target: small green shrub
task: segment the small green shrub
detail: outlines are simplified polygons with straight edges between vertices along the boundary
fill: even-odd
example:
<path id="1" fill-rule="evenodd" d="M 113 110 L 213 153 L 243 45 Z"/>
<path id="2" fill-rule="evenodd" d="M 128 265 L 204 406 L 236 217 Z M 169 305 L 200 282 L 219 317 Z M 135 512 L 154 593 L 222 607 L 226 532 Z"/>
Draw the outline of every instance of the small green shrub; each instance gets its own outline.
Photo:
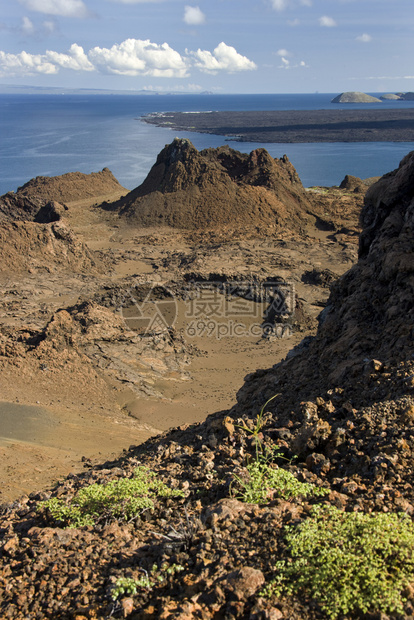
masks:
<path id="1" fill-rule="evenodd" d="M 172 576 L 185 570 L 183 566 L 175 563 L 169 565 L 165 563 L 159 568 L 155 563 L 153 566 L 149 577 L 147 573 L 138 579 L 123 577 L 118 578 L 115 583 L 111 588 L 111 598 L 115 601 L 120 597 L 124 595 L 133 596 L 137 594 L 139 588 L 151 589 L 158 583 L 164 582 L 167 578 L 167 576 Z"/>
<path id="2" fill-rule="evenodd" d="M 136 595 L 139 588 L 151 589 L 154 583 L 145 575 L 138 579 L 129 578 L 125 577 L 118 578 L 111 590 L 111 597 L 114 601 L 123 595 L 132 596 Z"/>
<path id="3" fill-rule="evenodd" d="M 267 503 L 272 497 L 278 497 L 287 500 L 295 498 L 299 496 L 308 497 L 313 497 L 326 495 L 330 492 L 322 487 L 317 487 L 312 484 L 299 482 L 292 473 L 273 465 L 271 461 L 281 456 L 277 450 L 262 454 L 258 454 L 256 458 L 246 466 L 247 476 L 245 479 L 234 474 L 234 478 L 241 488 L 241 492 L 237 496 L 246 503 L 263 504 Z"/>
<path id="4" fill-rule="evenodd" d="M 339 615 L 372 612 L 397 613 L 404 614 L 402 592 L 405 586 L 414 580 L 414 528 L 410 519 L 405 515 L 389 513 L 385 514 L 345 513 L 331 506 L 318 507 L 313 510 L 312 516 L 297 526 L 287 526 L 285 538 L 290 556 L 290 560 L 277 562 L 275 579 L 263 590 L 262 595 L 287 595 L 302 594 L 317 601 L 328 617 L 335 618 Z"/>
<path id="5" fill-rule="evenodd" d="M 173 490 L 157 479 L 156 474 L 145 467 L 141 466 L 135 469 L 133 478 L 124 478 L 104 484 L 93 484 L 79 490 L 77 494 L 68 503 L 56 497 L 39 504 L 39 510 L 46 509 L 55 521 L 71 527 L 77 527 L 93 525 L 101 521 L 121 520 L 126 521 L 132 520 L 144 511 L 154 507 L 154 499 L 158 497 L 184 497 L 184 493 L 179 490 Z"/>

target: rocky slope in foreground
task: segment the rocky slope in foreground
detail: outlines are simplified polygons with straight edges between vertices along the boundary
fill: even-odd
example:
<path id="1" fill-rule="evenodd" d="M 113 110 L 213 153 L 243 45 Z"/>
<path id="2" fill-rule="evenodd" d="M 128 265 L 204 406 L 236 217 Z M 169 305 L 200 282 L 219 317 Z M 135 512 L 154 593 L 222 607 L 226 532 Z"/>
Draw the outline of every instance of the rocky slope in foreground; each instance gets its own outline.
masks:
<path id="1" fill-rule="evenodd" d="M 414 280 L 414 153 L 408 155 L 397 170 L 384 177 L 368 191 L 362 218 L 364 225 L 358 264 L 335 283 L 316 337 L 292 352 L 288 359 L 272 369 L 257 371 L 246 381 L 234 410 L 214 414 L 201 424 L 175 429 L 125 453 L 118 461 L 90 469 L 59 484 L 52 493 L 39 493 L 2 507 L 1 528 L 0 610 L 3 618 L 107 618 L 112 617 L 176 619 L 204 618 L 295 619 L 326 618 L 318 596 L 305 590 L 293 595 L 264 597 L 262 587 L 278 574 L 281 558 L 290 561 L 283 528 L 307 523 L 315 504 L 330 505 L 352 513 L 406 513 L 411 521 L 414 514 L 413 468 L 414 436 L 412 423 L 414 416 L 413 306 Z M 96 524 L 64 530 L 45 510 L 39 512 L 39 502 L 52 496 L 69 503 L 80 489 L 91 484 L 130 480 L 135 469 L 144 464 L 180 496 L 156 499 L 153 507 L 127 522 L 113 518 L 108 507 Z M 270 464 L 294 475 L 297 480 L 326 488 L 329 494 L 318 498 L 281 496 L 271 485 L 262 505 L 240 502 L 241 489 L 234 475 L 246 480 L 246 461 L 255 462 L 257 446 L 261 450 L 278 448 L 285 457 Z M 380 613 L 381 588 L 368 618 L 413 618 L 414 609 L 413 577 L 402 582 L 396 596 L 403 611 Z M 266 401 L 276 396 L 264 409 L 256 434 L 257 415 Z M 359 618 L 358 605 L 341 618 Z M 122 591 L 121 583 L 135 584 Z M 412 565 L 409 549 L 406 564 Z M 384 574 L 383 587 L 390 577 Z"/>

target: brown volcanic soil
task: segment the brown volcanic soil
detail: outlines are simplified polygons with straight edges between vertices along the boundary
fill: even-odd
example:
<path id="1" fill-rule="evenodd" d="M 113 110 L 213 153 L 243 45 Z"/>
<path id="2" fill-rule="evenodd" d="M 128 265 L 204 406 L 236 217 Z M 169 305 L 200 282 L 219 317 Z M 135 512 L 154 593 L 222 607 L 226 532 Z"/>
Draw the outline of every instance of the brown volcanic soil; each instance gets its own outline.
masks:
<path id="1" fill-rule="evenodd" d="M 313 620 L 327 618 L 318 604 L 305 595 L 265 599 L 259 592 L 275 575 L 276 562 L 289 558 L 283 538 L 284 525 L 296 526 L 308 517 L 315 503 L 326 503 L 351 512 L 399 512 L 414 517 L 413 463 L 414 367 L 413 355 L 414 237 L 414 152 L 393 172 L 368 189 L 362 214 L 363 230 L 357 263 L 334 283 L 316 335 L 295 348 L 284 361 L 270 367 L 262 354 L 263 368 L 248 376 L 233 407 L 210 415 L 203 423 L 174 429 L 130 450 L 113 462 L 94 467 L 59 484 L 51 495 L 69 501 L 79 489 L 94 482 L 104 483 L 131 477 L 136 466 L 144 463 L 171 487 L 183 490 L 184 498 L 157 501 L 154 509 L 127 523 L 105 519 L 93 526 L 65 530 L 38 509 L 39 501 L 50 497 L 50 491 L 29 496 L 3 507 L 0 522 L 2 538 L 0 565 L 0 608 L 4 618 L 75 618 L 79 620 L 119 616 L 139 620 L 156 617 L 162 619 L 217 618 Z M 118 343 L 127 328 L 108 312 L 104 304 L 118 295 L 118 283 L 97 293 L 102 305 L 91 302 L 58 312 L 43 331 L 42 338 L 8 338 L 5 346 L 12 361 L 20 358 L 9 347 L 21 348 L 21 356 L 55 350 L 54 366 L 64 357 L 87 355 L 87 349 L 102 338 L 111 344 L 110 332 Z M 267 399 L 278 394 L 265 410 L 258 439 L 264 447 L 281 449 L 285 456 L 276 463 L 299 478 L 330 490 L 323 500 L 286 500 L 270 493 L 267 504 L 260 506 L 243 503 L 231 495 L 238 492 L 234 474 L 244 476 L 246 460 L 255 457 L 255 443 L 246 428 L 254 429 L 257 414 Z M 315 237 L 306 236 L 287 250 L 306 261 L 319 242 L 318 254 L 321 265 L 328 255 L 339 257 L 338 248 L 344 245 L 315 227 Z M 153 243 L 164 236 L 172 262 L 160 263 L 167 270 L 182 263 L 186 237 L 177 235 L 178 253 L 173 254 L 172 233 L 159 230 L 140 238 L 150 257 L 163 251 Z M 150 573 L 154 564 L 163 578 L 113 602 L 110 589 L 119 577 L 137 578 Z M 373 608 L 365 618 L 412 618 L 414 613 L 414 590 L 408 582 L 401 594 L 404 613 L 387 615 Z M 319 271 L 318 285 L 308 285 L 308 300 L 323 292 L 328 274 Z M 240 238 L 242 264 L 251 256 L 255 246 Z M 277 254 L 264 255 L 256 270 L 273 262 L 273 274 L 278 267 Z M 204 262 L 198 263 L 199 273 L 208 274 L 208 251 L 200 246 Z M 169 575 L 162 566 L 181 565 L 182 571 Z M 239 340 L 238 352 L 248 353 L 245 341 Z M 343 620 L 365 616 L 354 611 Z M 272 242 L 282 247 L 283 239 L 273 237 Z M 299 259 L 293 271 L 299 275 L 301 268 Z M 236 249 L 233 239 L 227 248 Z M 115 243 L 121 243 L 121 230 Z"/>
<path id="2" fill-rule="evenodd" d="M 127 191 L 119 183 L 107 167 L 101 171 L 96 173 L 86 174 L 78 172 L 73 172 L 55 177 L 44 177 L 40 176 L 31 180 L 18 189 L 16 195 L 27 197 L 31 199 L 35 198 L 43 198 L 49 201 L 52 200 L 63 203 L 109 195 L 116 192 Z"/>
<path id="3" fill-rule="evenodd" d="M 54 270 L 66 270 L 70 272 L 85 273 L 90 273 L 94 271 L 103 271 L 106 263 L 92 254 L 86 245 L 82 243 L 63 221 L 56 222 L 49 224 L 41 224 L 30 222 L 0 222 L 0 273 L 15 274 L 20 271 L 30 271 L 41 270 L 48 273 Z"/>
<path id="4" fill-rule="evenodd" d="M 42 446 L 32 440 L 29 432 L 19 438 L 8 437 L 2 450 L 1 473 L 6 481 L 1 490 L 3 499 L 11 499 L 50 483 L 60 474 L 79 469 L 81 456 L 104 458 L 169 427 L 205 419 L 209 413 L 232 406 L 245 374 L 283 358 L 290 348 L 316 327 L 315 319 L 329 295 L 328 285 L 355 262 L 362 194 L 336 189 L 304 190 L 291 163 L 276 161 L 274 169 L 261 153 L 262 165 L 252 166 L 253 157 L 238 158 L 234 151 L 220 149 L 218 153 L 233 157 L 226 165 L 235 169 L 234 161 L 242 161 L 249 183 L 260 181 L 262 190 L 278 192 L 280 204 L 286 187 L 288 205 L 294 204 L 299 217 L 277 234 L 245 226 L 236 232 L 218 228 L 207 230 L 176 230 L 164 227 L 138 228 L 135 220 L 96 204 L 90 199 L 66 203 L 66 210 L 55 205 L 60 221 L 48 223 L 4 221 L 0 278 L 1 300 L 1 325 L 0 388 L 2 401 L 40 407 L 59 421 L 59 429 L 52 429 Z M 292 283 L 299 302 L 297 328 L 290 338 L 268 340 L 246 333 L 246 337 L 211 334 L 201 328 L 194 337 L 186 335 L 188 304 L 182 292 L 200 281 L 264 282 L 268 278 Z M 155 283 L 165 283 L 177 298 L 178 314 L 174 332 L 155 338 L 143 338 L 121 327 L 119 305 L 131 292 Z M 258 319 L 265 306 L 252 302 L 245 322 L 248 329 Z M 57 178 L 42 184 L 44 201 L 56 198 Z M 218 323 L 237 324 L 241 318 L 234 315 L 216 319 Z M 60 191 L 68 192 L 67 175 L 62 175 Z M 96 194 L 95 177 L 91 176 L 89 192 Z M 23 201 L 14 220 L 19 220 L 26 207 Z M 108 194 L 108 202 L 124 192 Z M 301 216 L 298 204 L 303 204 L 306 210 Z M 216 154 L 210 150 L 207 157 L 214 160 Z M 226 303 L 222 294 L 218 303 Z"/>
<path id="5" fill-rule="evenodd" d="M 192 113 L 170 112 L 151 114 L 142 118 L 145 122 L 174 130 L 193 131 L 227 136 L 233 140 L 252 142 L 296 143 L 303 142 L 369 142 L 383 141 L 414 142 L 414 110 L 378 110 L 359 110 L 265 111 L 231 111 Z"/>
<path id="6" fill-rule="evenodd" d="M 119 183 L 108 169 L 104 168 L 101 172 L 88 174 L 73 172 L 54 177 L 37 177 L 31 180 L 14 192 L 10 192 L 0 197 L 0 221 L 5 219 L 20 220 L 33 220 L 41 222 L 56 221 L 64 214 L 65 208 L 64 203 L 93 198 L 103 200 L 114 195 L 118 196 L 127 191 Z"/>
<path id="7" fill-rule="evenodd" d="M 251 228 L 271 232 L 285 228 L 298 232 L 308 224 L 310 204 L 298 175 L 286 156 L 276 161 L 263 148 L 246 155 L 225 147 L 198 152 L 188 140 L 177 138 L 162 150 L 144 182 L 119 201 L 108 206 L 138 226 L 167 226 L 175 228 L 194 230 L 217 228 L 229 230 Z"/>

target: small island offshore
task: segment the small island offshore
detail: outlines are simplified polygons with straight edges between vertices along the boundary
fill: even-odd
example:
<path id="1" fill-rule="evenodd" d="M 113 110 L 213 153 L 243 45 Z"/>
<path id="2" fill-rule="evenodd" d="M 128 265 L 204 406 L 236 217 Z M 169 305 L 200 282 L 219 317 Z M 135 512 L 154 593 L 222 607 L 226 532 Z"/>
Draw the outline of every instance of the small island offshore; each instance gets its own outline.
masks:
<path id="1" fill-rule="evenodd" d="M 150 124 L 180 131 L 189 131 L 226 136 L 233 141 L 246 142 L 277 143 L 349 142 L 414 142 L 414 109 L 369 109 L 365 110 L 360 109 L 342 110 L 237 111 L 183 112 L 165 112 L 148 114 L 141 119 Z M 362 93 L 343 93 L 333 99 L 331 103 L 381 103 L 381 100 Z M 383 95 L 383 101 L 395 100 L 397 106 L 399 100 L 411 100 L 412 93 L 393 95 Z"/>

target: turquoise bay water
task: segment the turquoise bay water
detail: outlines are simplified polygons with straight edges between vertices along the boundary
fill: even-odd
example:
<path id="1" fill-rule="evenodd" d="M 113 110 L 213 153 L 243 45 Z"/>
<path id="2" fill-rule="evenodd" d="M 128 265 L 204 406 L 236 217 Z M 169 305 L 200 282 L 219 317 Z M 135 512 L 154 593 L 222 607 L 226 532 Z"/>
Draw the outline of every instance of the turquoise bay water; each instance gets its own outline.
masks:
<path id="1" fill-rule="evenodd" d="M 228 144 L 235 149 L 247 152 L 263 145 L 273 157 L 288 155 L 305 186 L 339 184 L 346 173 L 364 178 L 381 175 L 397 167 L 399 162 L 409 151 L 414 150 L 414 143 L 343 143 L 279 144 L 243 143 L 226 141 L 226 137 L 188 132 L 177 132 L 149 125 L 138 119 L 149 112 L 229 110 L 349 109 L 349 106 L 330 104 L 333 94 L 313 94 L 309 95 L 161 95 L 136 96 L 111 95 L 0 95 L 0 194 L 16 189 L 34 176 L 53 176 L 74 171 L 89 173 L 108 167 L 125 188 L 132 189 L 143 181 L 160 150 L 176 136 L 189 138 L 198 149 Z M 362 109 L 395 108 L 414 108 L 414 102 L 385 102 L 381 104 L 364 104 Z"/>

